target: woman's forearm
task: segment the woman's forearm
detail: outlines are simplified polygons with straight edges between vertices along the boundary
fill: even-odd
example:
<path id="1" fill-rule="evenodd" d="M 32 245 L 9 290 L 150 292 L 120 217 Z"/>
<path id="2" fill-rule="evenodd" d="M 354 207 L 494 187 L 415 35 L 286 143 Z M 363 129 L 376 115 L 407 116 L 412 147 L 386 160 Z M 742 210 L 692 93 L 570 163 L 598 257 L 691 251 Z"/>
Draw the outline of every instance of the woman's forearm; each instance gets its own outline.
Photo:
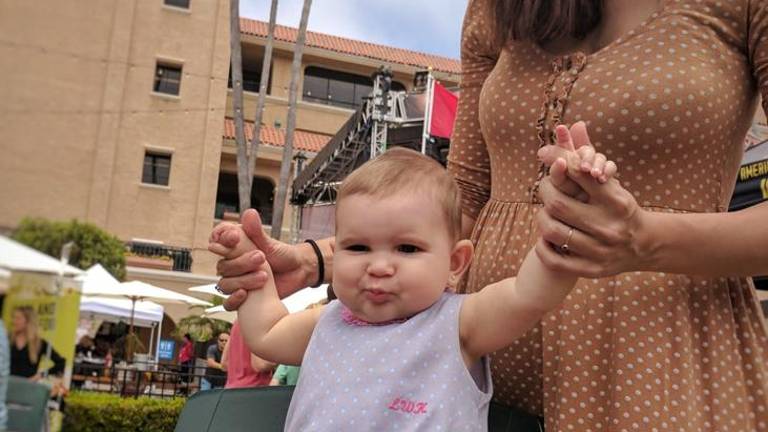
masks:
<path id="1" fill-rule="evenodd" d="M 731 213 L 678 214 L 646 212 L 645 216 L 644 239 L 640 239 L 641 255 L 649 258 L 637 269 L 672 273 L 693 274 L 705 276 L 752 276 L 768 274 L 768 223 L 768 202 L 747 209 Z"/>
<path id="2" fill-rule="evenodd" d="M 319 261 L 317 255 L 312 247 L 307 243 L 302 243 L 302 265 L 304 269 L 304 274 L 306 275 L 305 286 L 313 286 L 317 283 L 320 274 L 319 269 Z M 332 279 L 333 262 L 333 258 L 335 246 L 335 237 L 330 237 L 316 241 L 322 255 L 323 267 L 323 283 L 330 283 Z"/>

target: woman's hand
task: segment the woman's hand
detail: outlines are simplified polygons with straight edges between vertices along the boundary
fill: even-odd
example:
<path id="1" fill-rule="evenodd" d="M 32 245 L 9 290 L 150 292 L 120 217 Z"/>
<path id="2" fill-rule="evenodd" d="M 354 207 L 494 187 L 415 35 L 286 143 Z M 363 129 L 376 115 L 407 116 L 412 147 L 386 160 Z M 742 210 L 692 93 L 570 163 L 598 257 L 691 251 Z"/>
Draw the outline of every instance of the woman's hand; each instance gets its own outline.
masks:
<path id="1" fill-rule="evenodd" d="M 646 266 L 645 260 L 650 255 L 645 248 L 646 214 L 639 206 L 633 196 L 613 178 L 601 183 L 601 174 L 593 170 L 595 162 L 607 172 L 609 168 L 604 161 L 596 160 L 594 149 L 588 146 L 579 148 L 579 157 L 570 156 L 563 161 L 562 148 L 551 148 L 538 154 L 544 162 L 553 164 L 549 176 L 542 180 L 538 194 L 545 207 L 537 215 L 537 221 L 542 237 L 536 245 L 537 254 L 544 264 L 551 269 L 592 278 L 609 276 L 623 272 L 642 269 Z M 568 245 L 568 254 L 558 251 L 564 243 Z M 610 170 L 614 172 L 615 164 Z"/>
<path id="2" fill-rule="evenodd" d="M 220 289 L 230 296 L 223 302 L 226 310 L 236 310 L 245 300 L 247 296 L 246 290 L 261 289 L 267 281 L 267 273 L 263 265 L 268 262 L 274 275 L 278 293 L 281 298 L 291 294 L 301 288 L 305 287 L 313 263 L 308 262 L 307 256 L 314 258 L 314 254 L 307 244 L 291 245 L 273 239 L 264 232 L 258 212 L 252 209 L 244 211 L 241 219 L 242 225 L 223 223 L 216 226 L 211 234 L 208 250 L 223 257 L 217 264 L 217 271 L 222 277 L 218 284 Z M 233 255 L 236 250 L 244 252 Z"/>

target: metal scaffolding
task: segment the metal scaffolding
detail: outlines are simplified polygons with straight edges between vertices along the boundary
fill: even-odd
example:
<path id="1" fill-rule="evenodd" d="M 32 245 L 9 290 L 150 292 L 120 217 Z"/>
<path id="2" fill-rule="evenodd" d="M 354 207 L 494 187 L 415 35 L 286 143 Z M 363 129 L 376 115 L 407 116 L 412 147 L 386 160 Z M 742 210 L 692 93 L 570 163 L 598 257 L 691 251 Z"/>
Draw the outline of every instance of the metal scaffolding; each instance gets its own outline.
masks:
<path id="1" fill-rule="evenodd" d="M 382 68 L 373 77 L 374 83 L 373 90 L 370 96 L 364 100 L 362 105 L 340 129 L 327 145 L 318 153 L 312 161 L 295 179 L 292 186 L 291 204 L 301 206 L 322 204 L 335 202 L 337 189 L 343 179 L 356 168 L 366 161 L 384 152 L 388 146 L 405 146 L 422 152 L 423 121 L 426 103 L 426 98 L 423 85 L 410 92 L 390 90 L 392 75 L 388 69 Z M 444 163 L 448 145 L 448 140 L 431 138 L 428 142 L 425 153 Z"/>

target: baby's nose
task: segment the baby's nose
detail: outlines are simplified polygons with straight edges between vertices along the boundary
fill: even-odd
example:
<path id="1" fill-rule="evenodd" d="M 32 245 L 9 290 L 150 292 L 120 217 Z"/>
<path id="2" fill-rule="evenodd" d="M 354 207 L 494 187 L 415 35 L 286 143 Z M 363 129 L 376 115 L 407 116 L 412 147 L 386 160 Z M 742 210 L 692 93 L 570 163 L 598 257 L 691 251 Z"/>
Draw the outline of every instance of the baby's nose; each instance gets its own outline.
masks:
<path id="1" fill-rule="evenodd" d="M 367 270 L 370 275 L 378 277 L 382 277 L 391 276 L 394 272 L 394 266 L 390 259 L 385 256 L 380 255 L 378 256 L 374 256 L 370 262 Z"/>

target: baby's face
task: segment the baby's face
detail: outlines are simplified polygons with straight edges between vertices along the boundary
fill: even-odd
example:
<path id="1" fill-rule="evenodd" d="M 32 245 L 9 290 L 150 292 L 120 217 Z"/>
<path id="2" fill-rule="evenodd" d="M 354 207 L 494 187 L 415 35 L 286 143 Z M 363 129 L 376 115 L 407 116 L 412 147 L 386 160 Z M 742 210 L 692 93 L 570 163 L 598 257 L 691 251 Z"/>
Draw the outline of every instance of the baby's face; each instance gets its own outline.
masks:
<path id="1" fill-rule="evenodd" d="M 405 193 L 400 195 L 381 199 L 365 195 L 353 195 L 345 198 L 337 206 L 336 244 L 333 269 L 333 288 L 340 301 L 358 317 L 370 322 L 380 322 L 412 316 L 434 304 L 444 292 L 450 272 L 451 255 L 454 245 L 448 233 L 445 217 L 435 199 L 418 193 Z"/>

